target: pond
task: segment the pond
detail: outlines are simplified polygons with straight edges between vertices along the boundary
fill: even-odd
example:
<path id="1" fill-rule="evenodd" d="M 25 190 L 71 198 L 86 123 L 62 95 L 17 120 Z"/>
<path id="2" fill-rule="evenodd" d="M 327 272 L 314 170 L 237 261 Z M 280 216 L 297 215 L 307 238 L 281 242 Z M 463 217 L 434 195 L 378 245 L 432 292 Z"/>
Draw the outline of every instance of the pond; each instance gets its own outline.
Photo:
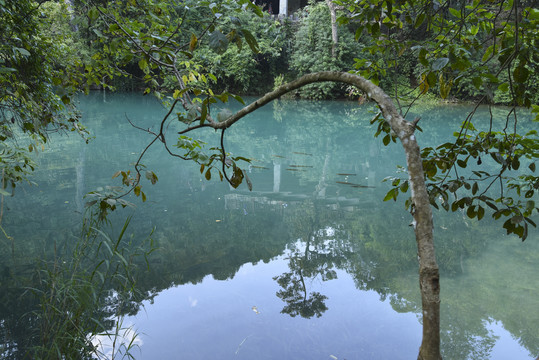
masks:
<path id="1" fill-rule="evenodd" d="M 410 214 L 404 209 L 404 195 L 396 201 L 382 202 L 390 184 L 381 180 L 389 176 L 407 177 L 403 172 L 404 158 L 399 144 L 383 145 L 381 139 L 372 137 L 376 126 L 368 124 L 375 108 L 350 102 L 319 102 L 280 100 L 249 116 L 226 132 L 225 147 L 231 154 L 253 159 L 243 165 L 254 187 L 250 192 L 244 183 L 237 190 L 220 181 L 216 170 L 208 182 L 196 164 L 172 158 L 158 144 L 150 149 L 143 163 L 160 178 L 154 186 L 144 181 L 145 203 L 133 196 L 127 199 L 137 206 L 116 211 L 111 218 L 113 231 L 119 232 L 126 216 L 133 216 L 128 231 L 131 237 L 151 237 L 157 249 L 149 258 L 149 270 L 142 266 L 136 275 L 140 292 L 147 294 L 136 309 L 126 313 L 121 326 L 129 329 L 126 339 L 136 333 L 132 354 L 138 359 L 416 359 L 421 339 L 421 305 L 418 280 L 417 252 Z M 152 128 L 167 111 L 151 98 L 128 94 L 95 93 L 79 100 L 84 122 L 95 138 L 86 143 L 75 136 L 54 135 L 39 156 L 33 185 L 18 186 L 14 197 L 3 199 L 2 227 L 14 240 L 1 237 L 2 261 L 0 324 L 4 343 L 15 330 L 7 328 L 8 318 L 28 311 L 15 292 L 16 274 L 27 273 L 33 260 L 53 255 L 61 244 L 70 244 L 80 231 L 85 193 L 109 185 L 119 185 L 119 178 L 111 179 L 118 170 L 128 170 L 152 136 L 131 126 L 127 118 L 142 129 Z M 534 229 L 525 242 L 505 234 L 499 222 L 469 220 L 463 213 L 435 212 L 435 243 L 441 271 L 441 316 L 443 357 L 449 359 L 535 359 L 539 354 L 539 233 Z M 470 108 L 464 105 L 430 106 L 416 110 L 424 131 L 417 136 L 421 146 L 433 145 L 449 139 Z M 218 133 L 201 131 L 195 135 L 205 141 L 207 151 L 221 141 Z M 494 108 L 495 121 L 505 122 L 506 109 Z M 112 352 L 110 339 L 98 337 L 105 353 Z M 480 109 L 475 121 L 486 124 L 487 109 Z M 172 124 L 169 130 L 171 143 L 176 129 Z M 532 127 L 531 121 L 522 120 L 522 127 Z"/>

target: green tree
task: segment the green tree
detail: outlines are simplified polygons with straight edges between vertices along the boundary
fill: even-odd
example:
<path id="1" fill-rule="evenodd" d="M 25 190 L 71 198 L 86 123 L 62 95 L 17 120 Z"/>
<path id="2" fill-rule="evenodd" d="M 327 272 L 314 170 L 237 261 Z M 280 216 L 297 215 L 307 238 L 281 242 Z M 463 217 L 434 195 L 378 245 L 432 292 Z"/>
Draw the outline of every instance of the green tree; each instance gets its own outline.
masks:
<path id="1" fill-rule="evenodd" d="M 262 18 L 251 12 L 237 13 L 233 12 L 223 21 L 223 25 L 228 24 L 231 28 L 230 32 L 238 31 L 242 28 L 248 29 L 257 40 L 258 52 L 254 54 L 248 46 L 243 46 L 241 41 L 238 46 L 228 46 L 224 52 L 219 49 L 213 49 L 207 44 L 201 44 L 200 50 L 194 54 L 196 61 L 206 67 L 208 71 L 216 76 L 218 80 L 216 86 L 229 91 L 237 91 L 243 94 L 260 94 L 272 89 L 274 81 L 273 74 L 284 73 L 288 71 L 288 57 L 290 52 L 289 37 L 293 36 L 291 23 L 287 21 L 282 22 L 274 20 L 266 12 Z"/>
<path id="2" fill-rule="evenodd" d="M 3 196 L 10 194 L 4 189 L 8 186 L 14 188 L 18 182 L 25 180 L 35 166 L 31 154 L 47 142 L 49 131 L 75 131 L 84 135 L 85 131 L 73 106 L 73 97 L 83 85 L 83 75 L 78 69 L 79 65 L 73 32 L 69 28 L 69 23 L 67 5 L 62 2 L 4 0 L 0 2 L 0 144 L 1 151 L 0 164 L 2 170 L 2 186 L 0 190 Z"/>
<path id="3" fill-rule="evenodd" d="M 361 45 L 353 39 L 353 35 L 346 26 L 340 28 L 340 36 L 336 39 L 331 27 L 331 15 L 327 4 L 313 2 L 304 9 L 301 13 L 300 23 L 294 36 L 294 40 L 290 62 L 290 69 L 298 76 L 320 71 L 347 71 L 352 69 L 354 57 L 361 53 Z M 302 97 L 315 99 L 336 98 L 343 97 L 346 89 L 342 84 L 328 82 L 330 83 L 313 84 L 306 86 L 298 91 Z"/>
<path id="4" fill-rule="evenodd" d="M 469 217 L 482 219 L 487 207 L 493 209 L 493 218 L 507 217 L 503 228 L 525 239 L 529 224 L 535 225 L 530 216 L 538 211 L 533 198 L 539 182 L 534 174 L 539 145 L 535 130 L 520 136 L 517 131 L 518 117 L 516 106 L 532 107 L 532 99 L 526 89 L 534 80 L 538 11 L 517 1 L 474 2 L 388 1 L 373 3 L 369 1 L 334 1 L 347 10 L 340 22 L 357 25 L 356 37 L 366 36 L 371 44 L 369 50 L 372 56 L 381 56 L 382 63 L 358 58 L 355 73 L 324 71 L 305 75 L 294 81 L 280 86 L 233 114 L 228 111 L 213 114 L 213 104 L 227 101 L 232 95 L 226 92 L 217 94 L 212 89 L 212 82 L 217 80 L 193 55 L 204 41 L 219 53 L 225 51 L 229 43 L 241 44 L 245 41 L 255 53 L 260 49 L 249 30 L 223 18 L 223 9 L 241 12 L 247 9 L 260 12 L 249 0 L 195 3 L 208 14 L 208 18 L 195 17 L 199 29 L 196 34 L 187 27 L 191 18 L 189 4 L 174 5 L 166 1 L 140 0 L 136 2 L 112 2 L 89 10 L 95 18 L 100 17 L 106 26 L 100 39 L 115 46 L 112 51 L 121 58 L 136 57 L 149 85 L 147 91 L 166 101 L 170 111 L 160 120 L 157 131 L 145 130 L 154 137 L 135 164 L 134 172 L 118 172 L 124 184 L 145 200 L 141 185 L 142 171 L 152 184 L 158 177 L 141 163 L 147 149 L 159 140 L 172 156 L 196 161 L 207 180 L 216 174 L 236 188 L 244 181 L 250 189 L 253 185 L 240 164 L 250 159 L 230 156 L 224 148 L 224 136 L 227 129 L 248 114 L 285 94 L 312 84 L 327 82 L 340 83 L 355 87 L 378 105 L 380 112 L 372 121 L 378 127 L 375 136 L 382 134 L 384 144 L 399 140 L 406 155 L 408 179 L 393 179 L 393 187 L 383 200 L 396 199 L 399 193 L 412 189 L 407 205 L 412 215 L 417 244 L 423 315 L 423 339 L 418 359 L 440 359 L 440 327 L 439 272 L 434 249 L 432 206 L 452 210 L 465 209 Z M 500 130 L 493 128 L 497 121 L 486 131 L 476 131 L 472 123 L 473 112 L 458 126 L 456 140 L 433 148 L 420 149 L 415 136 L 419 119 L 406 119 L 415 99 L 408 100 L 400 95 L 397 84 L 387 91 L 376 85 L 380 79 L 398 74 L 400 56 L 406 53 L 417 58 L 418 97 L 436 88 L 443 99 L 464 79 L 469 77 L 482 95 L 477 105 L 488 100 L 495 88 L 508 92 L 513 109 Z M 221 132 L 221 147 L 205 150 L 201 142 L 188 136 L 192 131 L 208 128 Z M 463 177 L 461 169 L 473 161 L 481 162 L 481 155 L 492 158 L 499 166 L 499 172 L 474 171 L 469 177 Z M 102 210 L 114 209 L 119 198 L 116 194 L 95 194 Z M 471 54 L 481 54 L 482 66 L 473 66 Z M 510 172 L 519 168 L 522 160 L 530 173 L 518 174 Z M 164 78 L 175 88 L 168 93 L 162 91 Z M 495 184 L 502 190 L 498 195 L 490 192 Z M 529 199 L 522 203 L 517 197 L 522 193 Z M 505 192 L 506 187 L 515 190 L 514 196 Z M 171 14 L 176 14 L 178 20 L 171 23 Z M 177 133 L 171 135 L 166 131 L 173 128 Z M 389 90 L 395 94 L 393 100 L 388 94 Z M 178 150 L 172 150 L 171 140 Z M 507 74 L 507 82 L 500 76 Z M 486 66 L 495 61 L 497 66 Z"/>

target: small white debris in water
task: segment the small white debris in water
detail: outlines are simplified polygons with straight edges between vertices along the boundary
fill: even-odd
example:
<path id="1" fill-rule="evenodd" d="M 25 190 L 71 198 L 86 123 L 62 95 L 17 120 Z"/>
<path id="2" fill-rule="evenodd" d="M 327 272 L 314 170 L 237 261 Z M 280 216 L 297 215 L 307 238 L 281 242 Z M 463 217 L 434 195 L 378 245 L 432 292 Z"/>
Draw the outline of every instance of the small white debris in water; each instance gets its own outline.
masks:
<path id="1" fill-rule="evenodd" d="M 221 220 L 216 220 L 216 222 L 221 222 Z"/>
<path id="2" fill-rule="evenodd" d="M 335 360 L 339 359 L 335 356 L 333 355 L 330 355 L 330 359 L 331 358 Z"/>
<path id="3" fill-rule="evenodd" d="M 255 305 L 254 307 L 253 305 L 252 309 L 256 314 L 260 314 L 260 313 Z"/>

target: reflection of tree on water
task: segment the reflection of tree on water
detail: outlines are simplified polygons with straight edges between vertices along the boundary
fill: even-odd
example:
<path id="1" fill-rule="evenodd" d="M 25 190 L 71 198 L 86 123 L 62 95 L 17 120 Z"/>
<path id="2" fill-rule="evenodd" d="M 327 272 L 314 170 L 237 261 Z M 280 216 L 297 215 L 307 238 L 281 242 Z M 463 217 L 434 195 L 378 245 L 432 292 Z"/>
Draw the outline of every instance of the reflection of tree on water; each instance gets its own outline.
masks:
<path id="1" fill-rule="evenodd" d="M 308 103 L 306 108 L 298 102 L 282 103 L 283 126 L 271 121 L 249 122 L 243 127 L 229 131 L 227 140 L 244 154 L 261 159 L 252 170 L 254 192 L 240 189 L 229 192 L 218 182 L 200 182 L 199 169 L 173 168 L 177 177 L 169 174 L 160 178 L 160 189 L 150 196 L 150 203 L 139 207 L 130 228 L 135 238 L 147 235 L 146 230 L 155 226 L 154 239 L 159 250 L 149 257 L 150 270 L 143 260 L 136 269 L 137 289 L 149 297 L 171 286 L 201 283 L 208 274 L 220 280 L 231 279 L 245 263 L 270 262 L 287 248 L 290 263 L 284 274 L 275 278 L 281 287 L 278 296 L 285 301 L 283 313 L 305 317 L 328 315 L 325 311 L 343 311 L 326 305 L 330 293 L 316 292 L 318 283 L 350 274 L 358 290 L 376 291 L 382 301 L 388 300 L 395 311 L 419 313 L 421 307 L 417 285 L 416 247 L 410 236 L 413 230 L 397 205 L 380 203 L 387 189 L 379 182 L 391 164 L 398 162 L 388 148 L 369 140 L 368 119 L 358 122 L 359 116 L 340 116 L 345 103 L 331 109 L 326 103 Z M 112 116 L 124 117 L 124 106 L 131 110 L 139 105 L 154 112 L 162 109 L 121 98 L 122 108 L 111 105 L 106 116 L 102 111 L 109 105 L 99 102 L 91 109 L 93 122 L 108 125 L 94 140 L 96 150 L 67 152 L 59 145 L 42 162 L 40 186 L 23 190 L 6 204 L 11 208 L 2 221 L 10 235 L 14 235 L 17 259 L 10 257 L 11 251 L 0 255 L 0 348 L 28 347 L 28 328 L 36 320 L 30 311 L 40 305 L 25 289 L 37 286 L 33 259 L 37 257 L 52 259 L 54 248 L 64 252 L 79 234 L 78 222 L 80 218 L 72 199 L 103 177 L 115 173 L 118 160 L 111 157 L 111 153 L 123 153 L 122 161 L 132 161 L 126 149 L 136 148 L 138 139 L 129 140 L 118 136 L 131 131 L 129 124 L 106 121 Z M 495 341 L 489 329 L 489 322 L 497 320 L 535 356 L 539 355 L 537 297 L 539 279 L 535 276 L 539 253 L 509 244 L 499 246 L 497 228 L 479 227 L 475 221 L 444 213 L 436 215 L 437 250 L 445 289 L 442 295 L 442 348 L 444 359 L 487 359 Z M 132 315 L 145 297 L 141 296 L 122 308 L 109 297 L 103 299 L 103 313 L 93 315 L 104 320 L 111 317 L 110 308 Z M 336 183 L 347 181 L 343 173 L 355 173 L 348 181 L 377 187 L 364 189 Z M 495 245 L 502 250 L 494 256 L 486 251 Z M 290 165 L 314 166 L 296 168 L 304 171 L 289 171 Z M 523 243 L 528 249 L 535 239 Z M 436 136 L 445 136 L 451 132 L 443 131 Z"/>
<path id="2" fill-rule="evenodd" d="M 288 314 L 293 317 L 299 315 L 305 318 L 310 318 L 314 316 L 319 317 L 328 309 L 324 302 L 328 297 L 316 291 L 308 293 L 307 287 L 305 282 L 306 272 L 304 267 L 308 267 L 312 259 L 310 259 L 310 237 L 306 245 L 303 255 L 301 254 L 300 250 L 297 246 L 291 255 L 289 265 L 290 271 L 274 278 L 283 289 L 275 294 L 287 304 L 281 312 Z M 333 271 L 330 277 L 334 275 L 336 278 L 336 273 Z"/>
<path id="3" fill-rule="evenodd" d="M 293 317 L 299 315 L 304 318 L 319 317 L 328 309 L 325 304 L 326 296 L 316 291 L 309 291 L 307 282 L 313 283 L 318 278 L 322 281 L 332 280 L 337 278 L 336 268 L 340 267 L 346 260 L 346 248 L 335 244 L 335 229 L 330 227 L 323 229 L 316 228 L 320 223 L 319 214 L 321 205 L 307 201 L 293 210 L 291 216 L 287 218 L 295 224 L 291 229 L 308 234 L 302 237 L 295 236 L 298 240 L 289 251 L 289 266 L 290 271 L 274 278 L 282 289 L 275 294 L 286 303 L 281 312 L 288 314 Z"/>
<path id="4" fill-rule="evenodd" d="M 283 220 L 294 243 L 288 245 L 289 271 L 274 278 L 281 288 L 276 295 L 286 303 L 280 313 L 307 318 L 320 317 L 329 309 L 326 305 L 329 297 L 315 290 L 316 282 L 336 279 L 339 271 L 345 271 L 351 275 L 358 289 L 377 291 L 382 302 L 388 300 L 395 311 L 417 313 L 420 321 L 420 299 L 416 287 L 417 275 L 414 260 L 415 251 L 414 244 L 404 239 L 406 231 L 411 231 L 405 221 L 397 217 L 383 215 L 383 208 L 373 208 L 359 219 L 356 214 L 363 209 L 356 207 L 351 211 L 346 211 L 347 207 L 336 207 L 316 199 L 294 204 L 283 213 Z M 488 313 L 479 304 L 474 308 L 470 305 L 478 302 L 467 297 L 468 291 L 447 285 L 452 294 L 445 294 L 442 315 L 442 340 L 444 357 L 455 359 L 489 359 L 497 339 L 488 328 Z M 485 243 L 481 242 L 480 230 L 471 225 L 466 230 L 467 237 L 454 232 L 439 233 L 440 250 L 443 255 L 442 270 L 451 276 L 445 282 L 452 281 L 453 277 L 463 276 L 461 259 L 485 250 Z M 458 228 L 458 217 L 443 216 L 438 221 L 449 228 Z"/>

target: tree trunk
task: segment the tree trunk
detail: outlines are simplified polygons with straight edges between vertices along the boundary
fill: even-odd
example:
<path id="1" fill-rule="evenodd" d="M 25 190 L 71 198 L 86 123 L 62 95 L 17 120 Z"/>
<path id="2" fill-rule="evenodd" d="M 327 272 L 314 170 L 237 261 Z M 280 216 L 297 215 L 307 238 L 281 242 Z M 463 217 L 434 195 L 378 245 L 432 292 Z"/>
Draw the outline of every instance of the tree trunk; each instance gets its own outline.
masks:
<path id="1" fill-rule="evenodd" d="M 415 124 L 405 120 L 396 108 L 392 100 L 382 89 L 360 76 L 348 73 L 338 72 L 321 72 L 306 75 L 292 82 L 281 86 L 245 107 L 224 121 L 212 124 L 215 129 L 226 129 L 244 116 L 286 93 L 311 83 L 328 81 L 344 83 L 355 86 L 364 92 L 377 103 L 384 117 L 400 140 L 405 152 L 411 192 L 413 221 L 418 252 L 419 262 L 419 278 L 422 301 L 423 319 L 423 332 L 422 343 L 419 351 L 418 360 L 441 360 L 440 345 L 440 300 L 439 269 L 436 261 L 433 237 L 433 223 L 431 207 L 425 182 L 420 149 L 415 138 Z"/>
<path id="2" fill-rule="evenodd" d="M 334 4 L 332 0 L 326 0 L 326 3 L 330 11 L 331 20 L 332 38 L 332 50 L 331 48 L 333 58 L 336 58 L 337 54 L 336 53 L 338 42 L 337 22 L 336 21 L 336 5 Z"/>

